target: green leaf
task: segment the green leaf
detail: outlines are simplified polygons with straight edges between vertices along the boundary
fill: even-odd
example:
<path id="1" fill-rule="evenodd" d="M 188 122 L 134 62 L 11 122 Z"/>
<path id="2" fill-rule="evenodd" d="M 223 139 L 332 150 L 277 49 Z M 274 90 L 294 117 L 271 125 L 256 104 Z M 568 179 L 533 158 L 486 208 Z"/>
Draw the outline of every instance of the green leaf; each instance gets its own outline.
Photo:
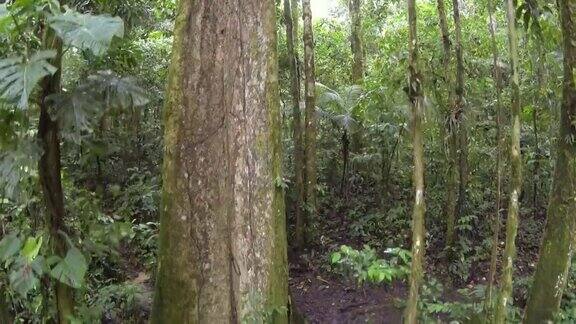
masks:
<path id="1" fill-rule="evenodd" d="M 0 4 L 0 33 L 5 34 L 3 33 L 7 33 L 8 29 L 8 25 L 9 27 L 12 23 L 12 20 L 6 4 Z"/>
<path id="2" fill-rule="evenodd" d="M 21 57 L 13 57 L 0 60 L 0 97 L 11 102 L 17 102 L 19 108 L 24 109 L 28 107 L 28 103 L 29 97 L 37 83 L 44 77 L 55 73 L 57 69 L 47 62 L 47 60 L 55 57 L 57 52 L 50 50 L 45 51 L 39 51 L 34 54 L 28 59 Z"/>
<path id="3" fill-rule="evenodd" d="M 26 242 L 25 242 L 24 246 L 20 252 L 21 255 L 30 263 L 36 258 L 42 245 L 43 238 L 44 237 L 40 236 L 37 238 L 31 237 L 27 238 Z"/>
<path id="4" fill-rule="evenodd" d="M 43 261 L 42 258 L 37 258 L 34 262 L 30 263 L 25 258 L 21 258 L 14 266 L 15 270 L 10 273 L 9 278 L 10 284 L 12 289 L 20 294 L 24 297 L 26 297 L 27 293 L 31 290 L 38 286 L 39 282 L 39 277 L 42 273 L 42 265 Z"/>
<path id="5" fill-rule="evenodd" d="M 88 77 L 88 81 L 85 86 L 89 88 L 94 92 L 99 94 L 106 105 L 106 106 L 124 109 L 143 106 L 147 104 L 149 100 L 144 89 L 140 88 L 132 78 L 119 76 L 110 71 L 98 71 L 97 73 Z"/>
<path id="6" fill-rule="evenodd" d="M 37 164 L 41 154 L 41 148 L 36 144 L 35 139 L 19 139 L 9 146 L 0 146 L 0 189 L 6 197 L 14 198 L 17 197 L 21 190 L 20 185 L 25 180 L 30 178 L 36 170 Z"/>
<path id="7" fill-rule="evenodd" d="M 77 248 L 71 247 L 68 251 L 65 258 L 60 260 L 50 272 L 51 276 L 61 282 L 74 288 L 80 288 L 83 284 L 85 274 L 87 270 L 87 263 L 85 258 Z"/>
<path id="8" fill-rule="evenodd" d="M 0 242 L 0 261 L 4 262 L 16 254 L 20 249 L 22 245 L 22 241 L 19 236 L 15 233 L 11 233 L 3 238 Z"/>
<path id="9" fill-rule="evenodd" d="M 121 18 L 104 15 L 100 15 L 82 14 L 68 8 L 65 13 L 56 15 L 49 17 L 48 21 L 50 25 L 62 39 L 66 45 L 72 46 L 84 50 L 89 50 L 96 55 L 101 55 L 105 53 L 109 47 L 114 37 L 123 37 L 124 31 L 124 25 Z"/>
<path id="10" fill-rule="evenodd" d="M 52 119 L 58 121 L 62 131 L 63 136 L 67 139 L 71 140 L 77 144 L 81 144 L 83 132 L 92 132 L 93 128 L 93 124 L 97 121 L 103 112 L 103 107 L 102 103 L 96 99 L 90 89 L 80 86 L 73 90 L 74 91 L 50 95 L 47 99 L 50 105 L 50 114 Z"/>
<path id="11" fill-rule="evenodd" d="M 333 252 L 335 253 L 332 253 L 331 258 L 331 263 L 334 264 L 341 260 L 342 256 L 341 253 L 337 252 Z"/>
<path id="12" fill-rule="evenodd" d="M 133 79 L 126 77 L 120 77 L 109 71 L 100 71 L 95 74 L 88 77 L 86 82 L 76 87 L 73 91 L 56 94 L 49 96 L 50 112 L 53 119 L 59 121 L 64 136 L 80 145 L 82 138 L 82 133 L 88 133 L 92 132 L 94 123 L 98 121 L 107 108 L 116 108 L 125 109 L 142 106 L 149 102 L 144 90 L 136 85 Z"/>

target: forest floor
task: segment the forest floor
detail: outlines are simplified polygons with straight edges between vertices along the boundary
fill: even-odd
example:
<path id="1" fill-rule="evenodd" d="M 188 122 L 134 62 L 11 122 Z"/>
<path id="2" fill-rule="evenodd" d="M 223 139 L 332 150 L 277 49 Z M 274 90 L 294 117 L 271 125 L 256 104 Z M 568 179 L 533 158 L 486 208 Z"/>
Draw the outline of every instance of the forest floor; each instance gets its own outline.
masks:
<path id="1" fill-rule="evenodd" d="M 297 316 L 305 319 L 307 323 L 343 324 L 348 323 L 402 323 L 403 302 L 407 295 L 407 282 L 397 281 L 387 284 L 366 284 L 360 287 L 354 281 L 346 279 L 332 271 L 327 256 L 344 244 L 360 249 L 363 244 L 362 240 L 352 237 L 349 230 L 351 223 L 346 217 L 335 211 L 326 211 L 322 217 L 319 233 L 323 233 L 319 241 L 299 256 L 292 252 L 289 256 L 290 266 L 290 278 L 289 283 L 292 302 L 295 307 Z M 544 227 L 544 213 L 533 217 L 528 215 L 520 225 L 517 242 L 518 255 L 523 257 L 516 262 L 515 278 L 522 278 L 531 275 L 538 253 L 539 233 L 534 234 Z M 489 267 L 489 259 L 471 263 L 469 278 L 444 291 L 442 298 L 447 301 L 462 301 L 463 297 L 459 295 L 458 289 L 466 287 L 472 288 L 476 285 L 485 283 Z M 435 277 L 445 279 L 442 268 L 442 260 L 436 256 L 441 248 L 437 241 L 429 246 L 426 268 L 428 273 Z M 515 291 L 516 301 L 522 306 L 525 302 L 524 291 Z M 504 239 L 505 222 L 503 222 L 501 234 Z M 446 317 L 439 313 L 438 320 Z"/>
<path id="2" fill-rule="evenodd" d="M 337 249 L 343 244 L 361 248 L 362 242 L 349 236 L 349 222 L 346 217 L 334 211 L 330 211 L 324 216 L 320 231 L 323 235 L 320 243 L 316 244 L 309 250 L 299 256 L 294 253 L 290 254 L 290 277 L 289 282 L 291 293 L 291 298 L 299 316 L 303 317 L 307 323 L 324 323 L 328 324 L 345 323 L 401 323 L 402 313 L 401 300 L 405 298 L 407 294 L 406 283 L 398 281 L 390 284 L 358 286 L 354 281 L 344 279 L 330 270 L 326 255 Z"/>

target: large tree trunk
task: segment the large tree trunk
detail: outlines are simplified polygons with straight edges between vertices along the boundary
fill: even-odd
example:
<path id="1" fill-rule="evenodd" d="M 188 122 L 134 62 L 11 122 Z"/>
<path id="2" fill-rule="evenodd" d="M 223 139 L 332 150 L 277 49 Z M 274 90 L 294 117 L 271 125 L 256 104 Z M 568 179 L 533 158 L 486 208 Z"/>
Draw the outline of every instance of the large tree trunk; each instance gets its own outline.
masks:
<path id="1" fill-rule="evenodd" d="M 302 0 L 303 20 L 304 63 L 305 81 L 305 132 L 304 136 L 305 144 L 305 174 L 306 184 L 305 188 L 306 196 L 306 200 L 307 222 L 316 217 L 316 185 L 317 181 L 316 174 L 316 127 L 315 104 L 315 69 L 314 46 L 312 22 L 312 16 L 310 4 L 310 0 Z"/>
<path id="2" fill-rule="evenodd" d="M 519 69 L 518 48 L 518 43 L 515 22 L 515 11 L 514 0 L 507 0 L 507 19 L 509 43 L 509 49 L 511 58 L 512 78 L 512 103 L 511 112 L 512 126 L 510 156 L 511 171 L 509 205 L 506 226 L 506 241 L 503 259 L 502 272 L 500 281 L 501 285 L 500 293 L 496 307 L 495 320 L 498 323 L 505 323 L 507 318 L 508 308 L 508 304 L 512 303 L 513 262 L 516 254 L 516 246 L 515 241 L 517 233 L 521 188 L 522 190 L 522 173 L 520 143 L 521 128 L 520 109 Z"/>
<path id="3" fill-rule="evenodd" d="M 424 154 L 422 128 L 423 100 L 421 75 L 418 69 L 418 50 L 417 29 L 416 24 L 417 20 L 415 0 L 408 0 L 409 44 L 409 76 L 408 95 L 411 106 L 411 114 L 413 146 L 413 151 L 414 168 L 413 172 L 414 194 L 414 199 L 412 222 L 412 256 L 411 273 L 409 281 L 409 293 L 406 308 L 404 312 L 404 319 L 405 323 L 414 324 L 418 322 L 418 308 L 419 290 L 423 276 L 423 267 L 425 247 L 425 220 L 424 177 Z"/>
<path id="4" fill-rule="evenodd" d="M 304 230 L 305 226 L 304 217 L 304 185 L 303 152 L 302 124 L 300 106 L 300 80 L 298 70 L 298 56 L 295 49 L 294 42 L 297 32 L 293 27 L 293 16 L 291 8 L 290 1 L 286 0 L 284 3 L 284 16 L 286 28 L 287 40 L 287 47 L 290 69 L 291 88 L 293 121 L 294 159 L 295 185 L 296 199 L 295 218 L 296 222 L 295 233 L 296 238 L 295 243 L 298 249 L 304 246 Z"/>
<path id="5" fill-rule="evenodd" d="M 163 172 L 163 190 L 158 267 L 152 323 L 194 323 L 287 322 L 288 288 L 284 204 L 281 182 L 281 117 L 279 103 L 274 2 L 263 0 L 248 0 L 232 2 L 224 0 L 182 0 L 179 5 L 175 26 L 173 52 L 165 111 L 165 150 Z"/>
<path id="6" fill-rule="evenodd" d="M 362 0 L 349 0 L 348 4 L 351 23 L 351 49 L 353 57 L 352 70 L 352 82 L 355 84 L 363 84 L 365 70 L 364 69 L 364 58 L 363 39 L 361 13 L 361 4 Z"/>
<path id="7" fill-rule="evenodd" d="M 493 58 L 494 78 L 494 83 L 496 90 L 496 143 L 497 147 L 496 160 L 496 193 L 495 212 L 492 221 L 493 230 L 491 248 L 490 268 L 487 280 L 487 285 L 484 306 L 484 315 L 487 323 L 492 320 L 494 293 L 494 281 L 496 276 L 497 266 L 499 237 L 500 233 L 501 223 L 500 215 L 501 205 L 502 167 L 501 158 L 502 160 L 503 143 L 501 133 L 502 112 L 501 101 L 502 87 L 500 66 L 498 65 L 499 57 L 496 36 L 496 23 L 494 15 L 495 9 L 492 0 L 488 0 L 489 28 L 491 39 L 492 54 Z"/>
<path id="8" fill-rule="evenodd" d="M 563 99 L 560 117 L 560 128 L 557 143 L 557 158 L 555 167 L 553 184 L 549 201 L 547 222 L 540 251 L 540 255 L 524 318 L 524 323 L 537 323 L 552 322 L 559 308 L 565 286 L 569 276 L 568 271 L 570 266 L 576 229 L 576 167 L 576 148 L 572 140 L 576 135 L 576 62 L 576 0 L 558 1 L 564 42 L 564 78 Z"/>
<path id="9" fill-rule="evenodd" d="M 51 119 L 49 112 L 48 96 L 59 93 L 61 89 L 62 41 L 51 32 L 47 30 L 45 38 L 45 48 L 57 50 L 57 57 L 50 62 L 58 70 L 54 75 L 45 77 L 41 83 L 42 90 L 40 100 L 40 115 L 37 135 L 43 150 L 39 163 L 39 178 L 46 207 L 46 223 L 54 253 L 64 258 L 67 251 L 66 241 L 62 235 L 65 230 L 64 218 L 65 214 L 64 197 L 61 180 L 61 158 L 59 129 L 58 122 Z M 74 311 L 74 302 L 72 288 L 58 281 L 55 285 L 56 292 L 55 296 L 59 323 L 68 323 Z"/>

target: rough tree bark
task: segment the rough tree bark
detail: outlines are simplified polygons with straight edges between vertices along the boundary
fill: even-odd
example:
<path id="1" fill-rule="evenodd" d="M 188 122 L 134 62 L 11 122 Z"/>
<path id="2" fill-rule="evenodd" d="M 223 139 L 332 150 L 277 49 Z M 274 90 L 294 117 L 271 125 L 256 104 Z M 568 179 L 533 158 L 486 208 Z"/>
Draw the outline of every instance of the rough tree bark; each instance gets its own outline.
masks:
<path id="1" fill-rule="evenodd" d="M 310 0 L 302 0 L 303 22 L 304 61 L 305 83 L 305 131 L 304 136 L 305 146 L 305 174 L 306 184 L 305 188 L 306 196 L 307 223 L 316 216 L 316 185 L 317 181 L 316 174 L 316 127 L 315 104 L 315 69 L 314 46 L 312 22 L 312 14 L 310 4 Z M 308 232 L 308 236 L 312 233 Z"/>
<path id="2" fill-rule="evenodd" d="M 46 30 L 44 47 L 56 51 L 58 56 L 49 62 L 57 68 L 57 72 L 50 76 L 46 76 L 41 82 L 40 115 L 37 136 L 42 147 L 43 152 L 38 165 L 39 178 L 46 207 L 46 224 L 52 245 L 53 252 L 63 258 L 67 251 L 66 242 L 62 234 L 66 232 L 64 222 L 65 214 L 64 195 L 61 180 L 61 163 L 60 140 L 58 121 L 52 120 L 49 111 L 50 107 L 47 97 L 61 92 L 62 42 L 52 31 Z M 68 323 L 74 313 L 74 302 L 72 288 L 58 281 L 55 284 L 55 296 L 59 323 Z"/>
<path id="3" fill-rule="evenodd" d="M 522 164 L 520 146 L 520 134 L 521 130 L 520 107 L 519 69 L 518 48 L 518 42 L 515 23 L 515 9 L 514 0 L 507 0 L 507 18 L 510 58 L 512 73 L 511 84 L 512 88 L 511 93 L 512 98 L 511 111 L 512 126 L 510 156 L 511 171 L 509 204 L 506 225 L 506 240 L 502 266 L 500 294 L 496 306 L 495 319 L 496 323 L 505 323 L 507 318 L 508 308 L 508 304 L 512 302 L 512 290 L 513 272 L 514 268 L 513 264 L 516 253 L 516 246 L 515 241 L 518 227 L 519 203 L 522 186 Z"/>
<path id="4" fill-rule="evenodd" d="M 496 35 L 496 23 L 494 15 L 495 10 L 494 5 L 492 0 L 488 0 L 489 28 L 491 38 L 491 42 L 493 62 L 493 73 L 494 83 L 496 90 L 496 176 L 496 193 L 495 212 L 492 221 L 493 228 L 490 264 L 490 268 L 487 280 L 487 284 L 484 306 L 484 315 L 487 323 L 491 321 L 492 317 L 494 302 L 494 281 L 496 276 L 498 253 L 498 247 L 501 224 L 500 214 L 501 206 L 502 166 L 501 160 L 502 160 L 503 143 L 501 134 L 502 112 L 501 99 L 502 91 L 501 72 L 499 64 L 499 56 Z"/>
<path id="5" fill-rule="evenodd" d="M 291 87 L 293 122 L 292 120 L 293 129 L 294 153 L 295 187 L 296 197 L 295 218 L 296 222 L 295 229 L 295 244 L 298 249 L 303 247 L 304 243 L 304 230 L 305 226 L 304 213 L 304 179 L 303 156 L 303 149 L 302 126 L 300 106 L 300 79 L 298 71 L 298 56 L 294 44 L 294 40 L 297 35 L 297 30 L 294 29 L 294 17 L 292 13 L 290 1 L 286 0 L 284 3 L 284 17 L 286 29 L 287 41 L 287 49 L 289 61 Z"/>
<path id="6" fill-rule="evenodd" d="M 227 1 L 223 0 L 182 0 L 179 5 L 175 26 L 173 52 L 165 111 L 165 145 L 159 255 L 155 297 L 151 323 L 218 323 L 263 322 L 286 323 L 288 299 L 286 241 L 283 190 L 281 186 L 281 117 L 279 104 L 275 14 L 275 2 L 264 0 Z"/>
<path id="7" fill-rule="evenodd" d="M 415 0 L 408 0 L 409 44 L 409 59 L 408 64 L 409 74 L 408 95 L 411 106 L 411 114 L 413 146 L 413 153 L 414 169 L 413 173 L 414 193 L 414 201 L 412 221 L 412 258 L 411 273 L 409 281 L 409 294 L 405 311 L 404 312 L 404 322 L 410 324 L 414 324 L 418 322 L 418 308 L 419 290 L 423 276 L 423 267 L 425 247 L 425 225 L 424 221 L 425 213 L 424 184 L 424 156 L 422 126 L 423 100 L 421 75 L 418 69 L 418 45 L 416 21 L 417 20 Z"/>
<path id="8" fill-rule="evenodd" d="M 564 44 L 564 68 L 563 99 L 560 116 L 560 127 L 557 142 L 557 155 L 552 188 L 549 200 L 547 222 L 540 250 L 540 255 L 524 318 L 524 323 L 537 323 L 552 322 L 559 308 L 567 278 L 573 252 L 574 237 L 576 232 L 576 148 L 574 141 L 576 135 L 576 0 L 558 1 Z"/>
<path id="9" fill-rule="evenodd" d="M 361 10 L 362 0 L 349 0 L 348 4 L 351 23 L 351 48 L 353 56 L 352 69 L 352 82 L 359 85 L 363 84 L 365 69 L 364 57 L 362 24 L 361 15 Z"/>

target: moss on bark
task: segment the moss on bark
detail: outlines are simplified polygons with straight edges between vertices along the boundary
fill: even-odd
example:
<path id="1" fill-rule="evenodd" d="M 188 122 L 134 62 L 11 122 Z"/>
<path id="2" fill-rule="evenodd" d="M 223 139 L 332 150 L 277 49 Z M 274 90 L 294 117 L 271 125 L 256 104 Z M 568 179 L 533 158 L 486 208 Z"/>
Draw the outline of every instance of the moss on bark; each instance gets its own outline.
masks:
<path id="1" fill-rule="evenodd" d="M 576 128 L 574 124 L 576 120 L 576 82 L 574 75 L 576 67 L 576 1 L 572 0 L 558 1 L 564 44 L 564 74 L 563 99 L 560 116 L 560 126 L 557 144 L 557 157 L 547 214 L 547 222 L 542 242 L 539 259 L 524 318 L 524 323 L 538 323 L 551 322 L 558 311 L 568 277 L 568 272 L 574 247 L 574 237 L 576 233 L 576 148 L 573 140 L 576 135 Z"/>
<path id="2" fill-rule="evenodd" d="M 511 86 L 512 92 L 511 118 L 512 122 L 510 158 L 511 171 L 510 182 L 510 195 L 506 227 L 506 242 L 503 257 L 501 280 L 501 287 L 494 319 L 496 323 L 506 323 L 508 314 L 508 305 L 513 302 L 512 297 L 514 264 L 514 260 L 516 255 L 516 245 L 515 241 L 517 233 L 520 204 L 520 195 L 522 187 L 522 163 L 520 147 L 520 135 L 521 130 L 520 107 L 519 69 L 518 48 L 518 44 L 515 21 L 515 8 L 513 0 L 507 0 L 507 21 L 508 27 L 509 49 L 511 58 L 512 78 Z"/>
<path id="3" fill-rule="evenodd" d="M 404 311 L 404 322 L 410 324 L 418 323 L 418 312 L 419 290 L 423 277 L 425 246 L 425 210 L 426 212 L 424 189 L 424 150 L 422 128 L 423 100 L 422 86 L 422 77 L 418 68 L 418 49 L 417 26 L 417 17 L 415 0 L 408 0 L 409 45 L 409 60 L 408 64 L 409 76 L 408 94 L 411 107 L 411 121 L 413 145 L 413 153 L 414 169 L 413 174 L 414 196 L 414 200 L 412 220 L 412 257 L 411 272 L 409 280 L 409 293 L 406 307 Z"/>
<path id="4" fill-rule="evenodd" d="M 159 260 L 155 299 L 152 318 L 152 323 L 214 323 L 272 319 L 278 323 L 287 322 L 287 266 L 283 189 L 275 184 L 281 179 L 281 136 L 274 6 L 272 2 L 255 0 L 232 3 L 224 0 L 181 1 L 176 22 L 173 54 L 165 113 L 165 150 Z"/>

